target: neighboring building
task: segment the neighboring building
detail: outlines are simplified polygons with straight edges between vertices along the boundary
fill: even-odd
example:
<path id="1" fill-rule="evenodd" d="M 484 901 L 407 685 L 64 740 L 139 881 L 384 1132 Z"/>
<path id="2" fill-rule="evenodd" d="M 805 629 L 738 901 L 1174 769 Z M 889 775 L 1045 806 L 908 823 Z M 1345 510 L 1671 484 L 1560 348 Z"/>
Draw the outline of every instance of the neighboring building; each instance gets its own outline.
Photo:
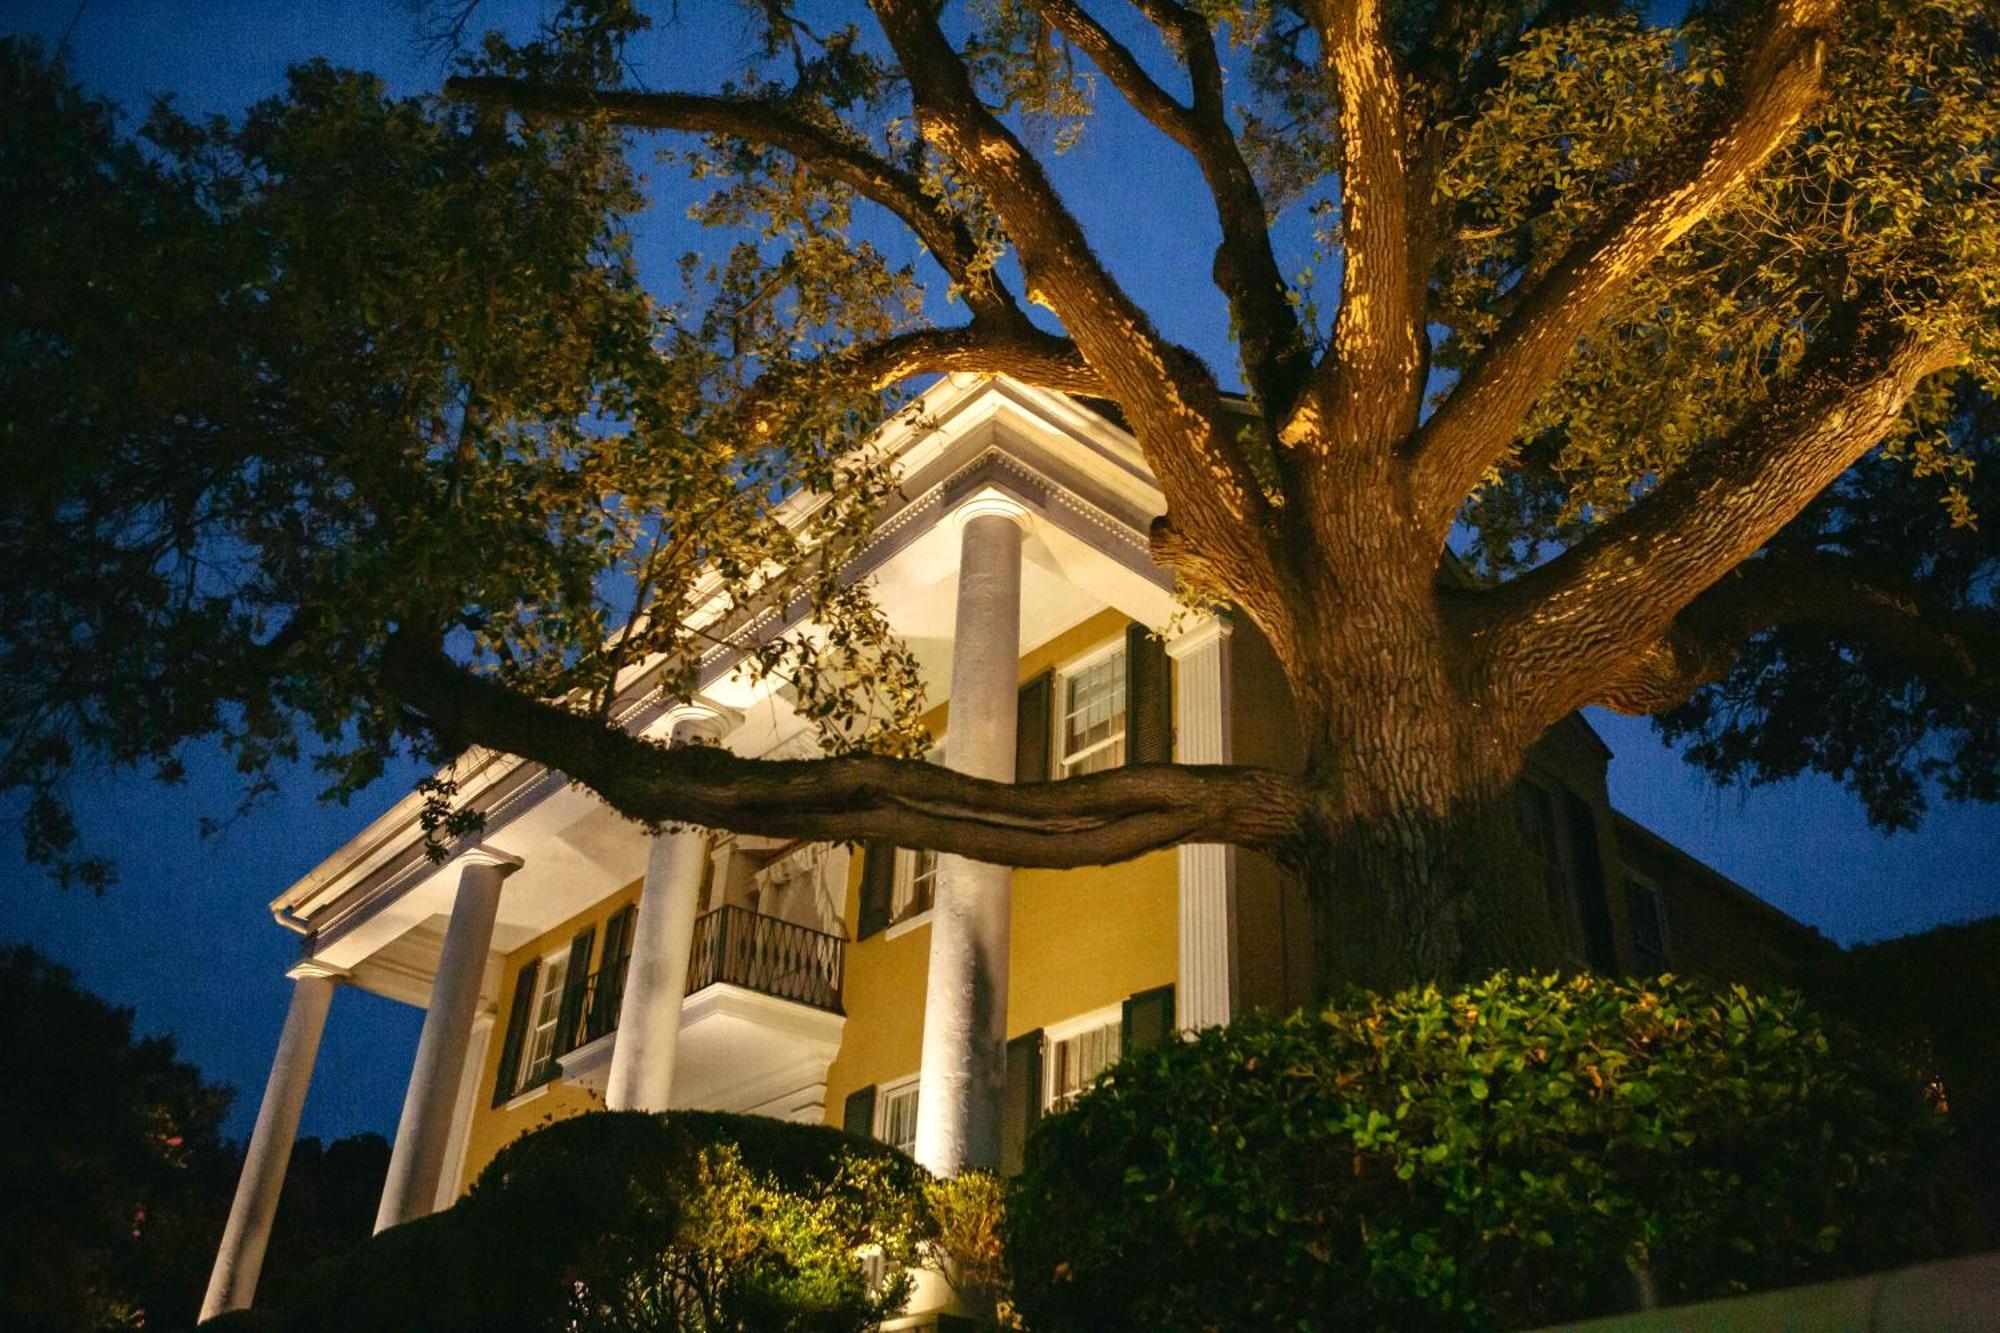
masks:
<path id="1" fill-rule="evenodd" d="M 486 815 L 482 837 L 440 866 L 425 858 L 418 797 L 404 799 L 272 904 L 278 920 L 301 934 L 296 990 L 209 1295 L 210 1312 L 249 1303 L 332 988 L 346 983 L 427 1009 L 377 1227 L 448 1206 L 504 1144 L 538 1125 L 596 1107 L 703 1107 L 836 1124 L 895 1143 L 936 1169 L 1015 1162 L 1033 1121 L 1062 1107 L 1125 1049 L 1253 1010 L 1294 1008 L 1311 995 L 1310 915 L 1300 889 L 1263 856 L 1214 846 L 1186 846 L 1103 869 L 1011 871 L 890 848 L 849 849 L 693 830 L 648 835 L 557 774 L 503 755 L 480 754 L 460 765 L 460 796 Z M 1042 780 L 1147 759 L 1299 765 L 1285 687 L 1272 654 L 1250 627 L 1212 618 L 1177 623 L 1171 578 L 1148 558 L 1147 525 L 1164 507 L 1135 442 L 1113 419 L 1079 402 L 998 379 L 941 384 L 922 414 L 886 429 L 905 483 L 856 566 L 926 670 L 936 705 L 929 724 L 951 766 L 986 776 Z M 1611 971 L 1701 970 L 1767 980 L 1825 941 L 1609 809 L 1604 783 L 1608 751 L 1579 717 L 1537 747 L 1519 806 L 1580 965 Z M 617 717 L 633 732 L 718 742 L 749 756 L 813 754 L 811 730 L 781 692 L 745 685 L 721 650 L 704 666 L 698 698 L 672 705 L 635 677 Z M 971 891 L 937 898 L 947 880 Z"/>

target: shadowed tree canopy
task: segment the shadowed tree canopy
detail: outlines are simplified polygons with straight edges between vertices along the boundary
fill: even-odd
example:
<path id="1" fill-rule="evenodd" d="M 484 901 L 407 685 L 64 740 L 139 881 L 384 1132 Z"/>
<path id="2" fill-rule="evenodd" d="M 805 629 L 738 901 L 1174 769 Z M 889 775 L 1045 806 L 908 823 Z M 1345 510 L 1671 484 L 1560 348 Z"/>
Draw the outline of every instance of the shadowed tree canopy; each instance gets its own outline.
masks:
<path id="1" fill-rule="evenodd" d="M 2000 28 L 1984 0 L 1723 0 L 1674 21 L 1607 0 L 976 0 L 880 0 L 826 17 L 773 0 L 746 10 L 762 43 L 728 84 L 662 92 L 628 79 L 621 54 L 647 21 L 620 3 L 571 6 L 530 43 L 487 40 L 436 96 L 394 100 L 366 76 L 311 65 L 238 121 L 193 123 L 160 105 L 132 139 L 33 50 L 9 45 L 0 188 L 0 432 L 10 484 L 0 516 L 1 781 L 23 801 L 30 850 L 90 881 L 108 873 L 77 843 L 62 784 L 85 760 L 173 769 L 186 741 L 220 736 L 256 787 L 276 761 L 313 754 L 337 795 L 357 790 L 399 746 L 439 763 L 473 744 L 548 763 L 633 817 L 811 838 L 882 838 L 1016 865 L 1079 866 L 1195 839 L 1265 849 L 1305 877 L 1325 921 L 1326 973 L 1377 983 L 1551 960 L 1553 925 L 1522 864 L 1507 797 L 1530 744 L 1586 703 L 1654 715 L 1718 776 L 1836 775 L 1888 826 L 1914 821 L 1927 795 L 2000 796 L 1991 458 L 2000 378 Z M 864 441 L 938 372 L 994 373 L 1114 402 L 1167 496 L 1152 547 L 1194 606 L 1228 606 L 1269 640 L 1291 689 L 1308 758 L 1303 774 L 1152 764 L 1037 786 L 984 783 L 916 762 L 919 678 L 867 591 L 841 574 L 893 479 Z M 1206 194 L 1154 202 L 1221 236 L 1206 274 L 1229 312 L 1237 364 L 1215 365 L 1163 338 L 1082 229 L 1047 168 L 1113 97 L 1193 162 Z M 783 676 L 833 754 L 784 764 L 651 744 L 615 724 L 639 693 L 681 694 L 718 643 Z M 640 153 L 699 188 L 714 240 L 649 289 L 628 253 Z M 758 610 L 802 607 L 800 629 L 750 638 Z M 447 779 L 434 790 L 438 838 L 464 830 Z M 925 256 L 905 266 L 868 241 L 893 226 Z"/>

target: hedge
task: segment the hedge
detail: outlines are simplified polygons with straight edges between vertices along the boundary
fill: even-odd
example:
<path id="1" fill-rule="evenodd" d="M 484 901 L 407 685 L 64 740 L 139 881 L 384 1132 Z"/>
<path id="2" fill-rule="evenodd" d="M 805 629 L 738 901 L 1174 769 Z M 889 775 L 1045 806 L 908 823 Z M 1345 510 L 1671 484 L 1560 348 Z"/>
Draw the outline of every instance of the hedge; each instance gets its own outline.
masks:
<path id="1" fill-rule="evenodd" d="M 1931 1193 L 1943 1140 L 1940 1117 L 1907 1074 L 1788 994 L 1761 996 L 1665 977 L 1649 982 L 1500 976 L 1459 990 L 1423 988 L 1284 1018 L 1250 1018 L 1127 1058 L 1067 1113 L 1047 1119 L 1031 1141 L 1005 1226 L 1016 1300 L 1029 1328 L 1044 1333 L 1078 1330 L 1520 1328 L 1629 1307 L 1641 1273 L 1663 1304 L 1874 1269 L 1938 1251 L 1942 1232 Z"/>

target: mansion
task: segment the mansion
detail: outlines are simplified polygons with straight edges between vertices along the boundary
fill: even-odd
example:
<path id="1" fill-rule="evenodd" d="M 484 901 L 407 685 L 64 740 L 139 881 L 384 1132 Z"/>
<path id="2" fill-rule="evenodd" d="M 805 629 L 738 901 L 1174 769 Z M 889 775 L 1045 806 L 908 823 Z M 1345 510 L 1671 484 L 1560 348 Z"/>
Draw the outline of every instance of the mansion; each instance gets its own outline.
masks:
<path id="1" fill-rule="evenodd" d="M 420 796 L 403 799 L 272 902 L 278 924 L 298 934 L 293 994 L 202 1317 L 251 1303 L 333 990 L 355 986 L 425 1010 L 376 1225 L 379 1230 L 452 1205 L 504 1145 L 548 1121 L 594 1109 L 706 1108 L 841 1126 L 904 1148 L 931 1170 L 1014 1169 L 1033 1124 L 1061 1109 L 1126 1050 L 1257 1010 L 1289 1010 L 1311 998 L 1314 941 L 1303 891 L 1265 857 L 1224 846 L 1186 845 L 1114 866 L 1020 871 L 879 845 L 853 849 L 678 827 L 650 835 L 556 772 L 503 754 L 474 753 L 455 770 L 460 800 L 483 813 L 483 831 L 440 863 L 427 857 Z M 1164 503 L 1134 440 L 1106 410 L 1000 378 L 946 380 L 883 432 L 902 483 L 853 567 L 924 667 L 941 761 L 977 776 L 1035 782 L 1152 760 L 1298 766 L 1297 738 L 1276 658 L 1247 623 L 1178 616 L 1171 576 L 1151 563 L 1146 533 Z M 1751 982 L 1778 980 L 1830 944 L 1609 807 L 1606 747 L 1574 716 L 1536 747 L 1518 807 L 1578 966 L 1613 972 L 1691 971 Z M 777 682 L 746 683 L 735 656 L 716 648 L 693 698 L 674 702 L 635 678 L 616 717 L 636 735 L 719 744 L 748 757 L 816 754 L 813 729 Z M 900 1327 L 937 1326 L 921 1295 Z"/>

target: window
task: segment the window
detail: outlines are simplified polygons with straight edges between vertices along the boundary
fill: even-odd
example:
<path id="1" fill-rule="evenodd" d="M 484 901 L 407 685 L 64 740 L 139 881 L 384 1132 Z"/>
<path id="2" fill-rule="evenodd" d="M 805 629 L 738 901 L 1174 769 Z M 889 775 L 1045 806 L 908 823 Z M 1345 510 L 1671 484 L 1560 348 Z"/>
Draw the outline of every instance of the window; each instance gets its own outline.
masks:
<path id="1" fill-rule="evenodd" d="M 1577 946 L 1578 907 L 1563 849 L 1564 827 L 1555 792 L 1535 782 L 1523 781 L 1516 788 L 1517 818 L 1535 869 L 1542 882 L 1548 906 L 1563 943 L 1573 951 Z"/>
<path id="2" fill-rule="evenodd" d="M 896 879 L 892 902 L 891 924 L 898 924 L 929 912 L 934 905 L 937 869 L 937 853 L 932 850 L 897 849 Z"/>
<path id="3" fill-rule="evenodd" d="M 1045 1038 L 1043 1107 L 1050 1112 L 1064 1110 L 1104 1071 L 1116 1062 L 1122 1049 L 1122 1010 L 1115 1007 L 1049 1030 Z"/>
<path id="4" fill-rule="evenodd" d="M 1056 746 L 1060 776 L 1075 776 L 1116 768 L 1125 762 L 1126 718 L 1126 667 L 1123 641 L 1104 652 L 1059 673 Z"/>
<path id="5" fill-rule="evenodd" d="M 525 1091 L 549 1081 L 555 1071 L 558 1033 L 569 960 L 569 951 L 566 947 L 542 959 L 520 1067 L 521 1075 L 515 1091 Z"/>
<path id="6" fill-rule="evenodd" d="M 1664 969 L 1668 961 L 1667 928 L 1663 893 L 1656 884 L 1627 872 L 1627 894 L 1634 948 L 1642 971 L 1650 972 Z"/>
<path id="7" fill-rule="evenodd" d="M 890 925 L 899 924 L 929 912 L 934 907 L 938 858 L 934 850 L 898 849 L 896 853 L 895 878 L 891 901 Z M 944 761 L 944 741 L 940 739 L 923 754 L 924 762 L 941 765 Z"/>
<path id="8" fill-rule="evenodd" d="M 916 1136 L 919 1084 L 915 1077 L 896 1084 L 883 1086 L 878 1093 L 874 1137 L 907 1154 L 913 1154 Z"/>

